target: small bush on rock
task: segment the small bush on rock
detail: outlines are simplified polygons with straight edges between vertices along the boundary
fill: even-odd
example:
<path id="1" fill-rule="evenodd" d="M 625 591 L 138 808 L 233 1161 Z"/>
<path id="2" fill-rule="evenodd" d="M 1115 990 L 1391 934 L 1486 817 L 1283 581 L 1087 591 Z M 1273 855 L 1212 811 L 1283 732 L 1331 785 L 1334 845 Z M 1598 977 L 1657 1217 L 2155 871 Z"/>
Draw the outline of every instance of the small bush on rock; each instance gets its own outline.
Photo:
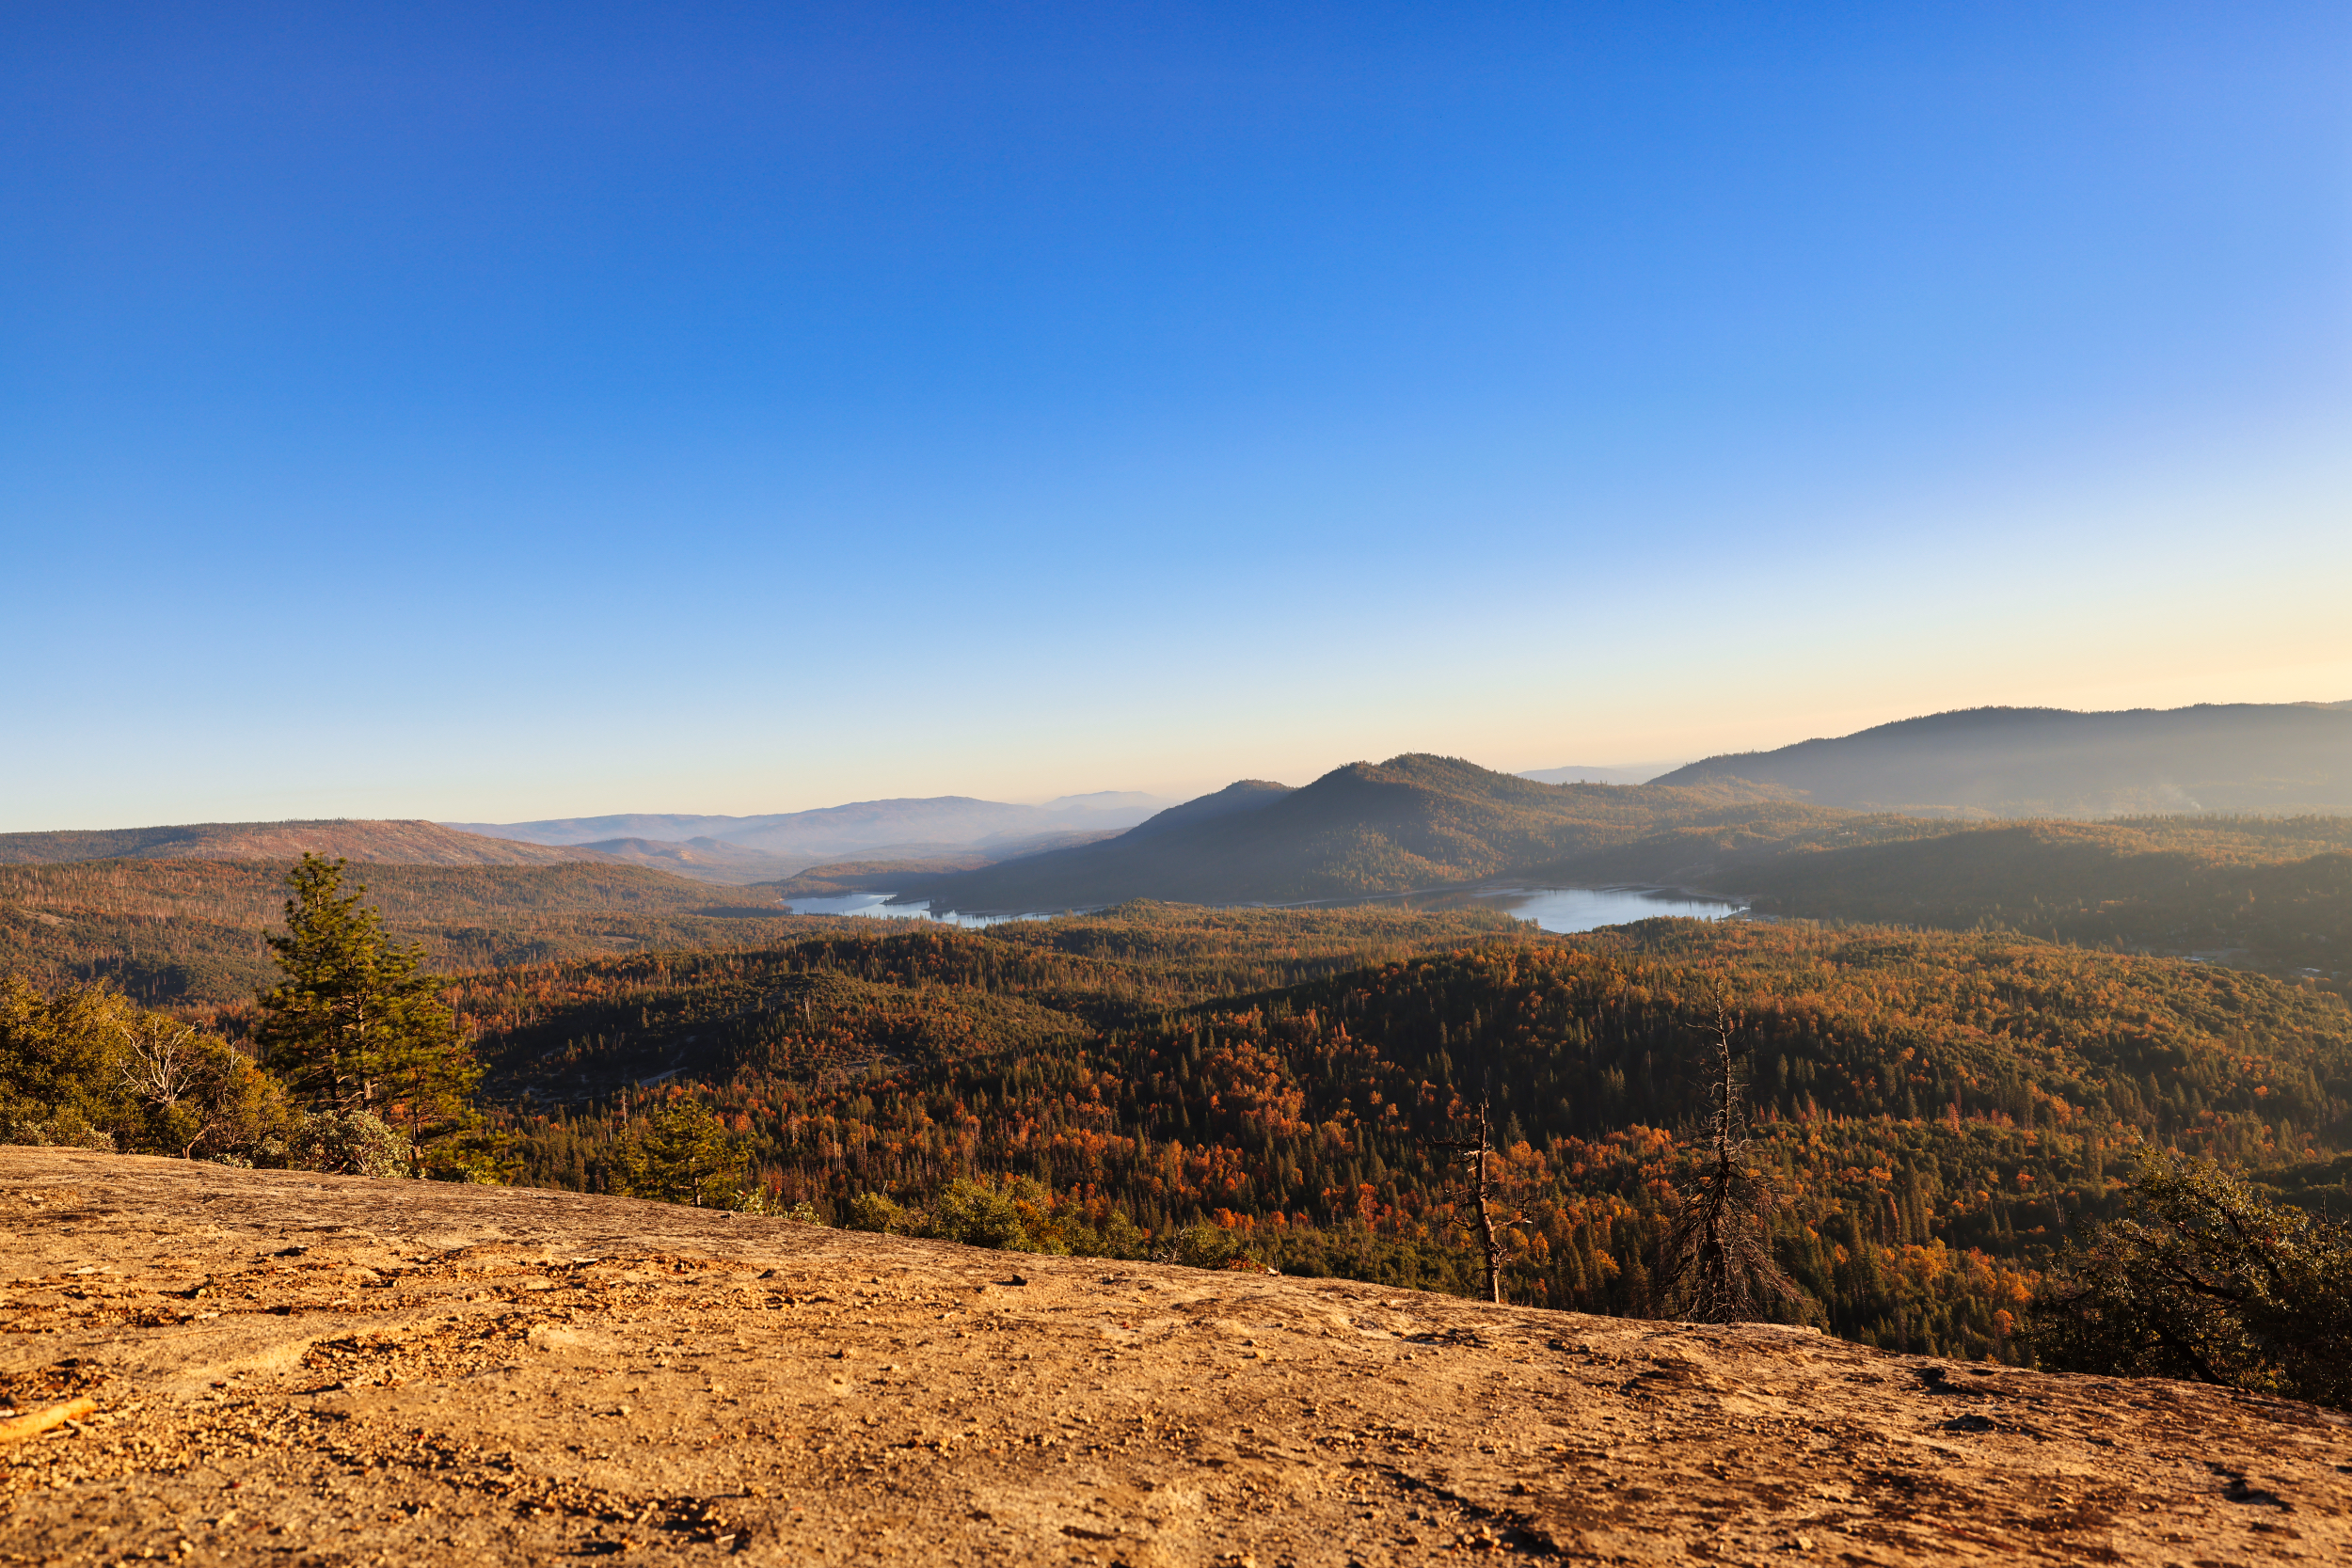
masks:
<path id="1" fill-rule="evenodd" d="M 379 1118 L 363 1111 L 326 1111 L 305 1117 L 282 1138 L 268 1140 L 254 1164 L 370 1177 L 405 1177 L 411 1174 L 408 1139 Z"/>
<path id="2" fill-rule="evenodd" d="M 2034 1345 L 2043 1364 L 2066 1370 L 2190 1379 L 2352 1408 L 2352 1227 L 2270 1200 L 2210 1160 L 2153 1152 L 2144 1157 L 2122 1218 L 2090 1227 L 2060 1254 L 2032 1308 Z"/>
<path id="3" fill-rule="evenodd" d="M 845 1227 L 856 1230 L 880 1233 L 891 1231 L 900 1221 L 904 1210 L 884 1195 L 868 1192 L 857 1194 L 847 1206 Z"/>

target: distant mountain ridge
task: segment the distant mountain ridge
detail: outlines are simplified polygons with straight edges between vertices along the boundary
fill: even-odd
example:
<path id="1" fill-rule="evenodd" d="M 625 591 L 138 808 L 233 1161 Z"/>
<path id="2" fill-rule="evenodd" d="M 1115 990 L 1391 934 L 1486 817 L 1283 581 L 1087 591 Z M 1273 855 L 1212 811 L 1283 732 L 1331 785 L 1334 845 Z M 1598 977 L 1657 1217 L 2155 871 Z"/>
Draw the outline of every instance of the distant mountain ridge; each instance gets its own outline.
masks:
<path id="1" fill-rule="evenodd" d="M 1685 786 L 1743 781 L 1828 807 L 1931 816 L 2079 817 L 2167 813 L 2331 813 L 2352 810 L 2352 704 L 2222 705 L 2089 713 L 2062 709 L 1991 707 L 1951 711 L 1880 725 L 1839 738 L 1808 740 L 1772 751 L 1711 756 L 1651 781 L 1659 786 Z"/>
<path id="2" fill-rule="evenodd" d="M 606 840 L 565 847 L 626 864 L 639 865 L 702 881 L 740 885 L 794 875 L 805 863 L 799 857 L 774 857 L 704 836 L 680 843 L 629 837 Z"/>
<path id="3" fill-rule="evenodd" d="M 1623 766 L 1571 765 L 1548 768 L 1521 770 L 1516 776 L 1539 783 L 1553 784 L 1581 783 L 1629 785 L 1647 783 L 1681 765 L 1662 762 L 1654 764 Z"/>
<path id="4" fill-rule="evenodd" d="M 363 863 L 423 865 L 554 865 L 610 860 L 590 850 L 548 847 L 477 835 L 420 820 L 323 819 L 272 822 L 192 824 L 134 829 L 0 834 L 0 863 L 50 863 L 105 859 L 188 859 L 295 861 L 306 852 Z"/>
<path id="5" fill-rule="evenodd" d="M 952 796 L 871 800 L 792 813 L 740 816 L 642 814 L 500 824 L 454 823 L 444 825 L 465 832 L 551 846 L 587 846 L 617 840 L 689 844 L 706 840 L 795 864 L 771 875 L 787 875 L 807 865 L 900 846 L 924 846 L 932 849 L 997 847 L 1058 832 L 1096 833 L 1129 829 L 1173 801 L 1136 792 L 1102 792 L 1026 805 Z"/>
<path id="6" fill-rule="evenodd" d="M 421 866 L 489 866 L 631 865 L 699 882 L 739 886 L 779 881 L 834 857 L 812 853 L 772 854 L 753 847 L 705 837 L 680 842 L 625 837 L 557 846 L 469 833 L 440 824 L 413 820 L 322 819 L 251 823 L 204 823 L 140 828 L 0 834 L 0 864 L 41 864 L 124 859 L 293 862 L 308 851 L 359 863 Z M 1021 855 L 1100 840 L 1118 831 L 1100 828 L 993 834 L 975 843 L 886 840 L 871 847 L 893 860 L 934 860 L 961 855 L 963 864 L 990 865 Z"/>
<path id="7" fill-rule="evenodd" d="M 1295 792 L 1293 787 L 1269 781 L 1243 780 L 1214 793 L 1163 810 L 1123 835 L 1131 842 L 1152 838 L 1197 824 L 1260 809 Z"/>
<path id="8" fill-rule="evenodd" d="M 1143 897 L 1198 903 L 1280 903 L 1357 897 L 1467 882 L 1640 841 L 1668 827 L 1744 823 L 1762 810 L 1794 829 L 1843 816 L 1777 800 L 1773 792 L 1738 784 L 1682 789 L 1540 784 L 1456 759 L 1410 752 L 1381 764 L 1355 763 L 1329 772 L 1302 789 L 1252 780 L 1173 808 L 1122 835 L 1093 845 L 1029 856 L 976 871 L 906 879 L 898 897 L 969 911 L 1049 911 Z"/>
<path id="9" fill-rule="evenodd" d="M 682 843 L 633 839 L 607 840 L 575 847 L 621 863 L 639 865 L 702 881 L 746 886 L 794 887 L 799 896 L 819 896 L 799 881 L 805 874 L 836 870 L 838 866 L 804 853 L 782 857 L 704 836 Z M 927 872 L 954 867 L 980 867 L 1029 854 L 1115 836 L 1115 831 L 1049 832 L 1017 839 L 996 835 L 975 846 L 931 843 L 906 843 L 877 846 L 866 853 L 867 861 L 921 865 Z"/>

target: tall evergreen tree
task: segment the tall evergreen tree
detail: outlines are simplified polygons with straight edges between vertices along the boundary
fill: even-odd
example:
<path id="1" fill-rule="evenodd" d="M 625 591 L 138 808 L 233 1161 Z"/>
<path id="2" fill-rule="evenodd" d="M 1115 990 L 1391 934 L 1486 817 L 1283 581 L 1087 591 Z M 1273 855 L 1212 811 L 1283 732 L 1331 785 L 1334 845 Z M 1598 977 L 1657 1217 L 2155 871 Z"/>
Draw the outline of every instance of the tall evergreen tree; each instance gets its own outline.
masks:
<path id="1" fill-rule="evenodd" d="M 294 895 L 284 904 L 286 931 L 267 937 L 284 979 L 260 994 L 261 1018 L 255 1032 L 264 1065 L 311 1111 L 367 1112 L 404 1131 L 412 1148 L 412 1164 L 422 1172 L 429 1145 L 472 1129 L 478 1120 L 469 1098 L 481 1073 L 432 977 L 421 973 L 421 946 L 398 944 L 386 938 L 378 911 L 365 904 L 365 886 L 343 892 L 345 863 L 307 853 L 286 879 Z"/>
<path id="2" fill-rule="evenodd" d="M 623 1158 L 629 1195 L 700 1207 L 730 1191 L 745 1165 L 742 1152 L 709 1105 L 698 1098 L 676 1095 L 656 1111 L 649 1125 Z"/>

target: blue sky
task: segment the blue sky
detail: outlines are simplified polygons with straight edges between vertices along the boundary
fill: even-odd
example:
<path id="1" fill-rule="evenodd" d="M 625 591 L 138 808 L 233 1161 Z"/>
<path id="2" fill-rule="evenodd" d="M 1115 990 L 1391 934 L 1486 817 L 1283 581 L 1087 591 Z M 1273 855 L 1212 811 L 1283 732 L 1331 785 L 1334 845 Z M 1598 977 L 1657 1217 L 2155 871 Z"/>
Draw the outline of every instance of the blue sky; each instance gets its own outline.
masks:
<path id="1" fill-rule="evenodd" d="M 1184 791 L 1425 749 L 1512 768 L 1693 757 L 1981 702 L 2106 706 L 2352 698 L 2352 11 L 2340 5 L 1405 6 L 114 5 L 13 6 L 0 21 L 0 555 L 13 582 L 0 640 L 11 673 L 0 830 L 338 815 L 491 820 L 628 810 L 772 812 L 889 795 Z"/>

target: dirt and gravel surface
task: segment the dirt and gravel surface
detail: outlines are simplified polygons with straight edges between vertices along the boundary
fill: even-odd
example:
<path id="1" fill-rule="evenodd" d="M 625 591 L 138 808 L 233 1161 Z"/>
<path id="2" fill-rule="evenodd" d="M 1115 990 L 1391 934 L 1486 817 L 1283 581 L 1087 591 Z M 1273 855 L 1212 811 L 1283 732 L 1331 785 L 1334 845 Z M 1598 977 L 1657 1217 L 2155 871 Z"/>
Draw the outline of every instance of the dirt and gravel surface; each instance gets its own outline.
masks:
<path id="1" fill-rule="evenodd" d="M 1002 1254 L 609 1198 L 265 1172 L 46 1149 L 0 1148 L 0 1561 L 537 1562 L 600 1557 L 904 1563 L 1374 1564 L 1480 1555 L 1629 1561 L 1944 1563 L 1967 1560 L 2217 1564 L 2352 1561 L 2352 1433 L 2341 1417 L 2191 1386 L 2056 1376 L 1875 1353 L 1802 1331 L 1689 1328 L 1517 1308 L 1338 1283 Z"/>

